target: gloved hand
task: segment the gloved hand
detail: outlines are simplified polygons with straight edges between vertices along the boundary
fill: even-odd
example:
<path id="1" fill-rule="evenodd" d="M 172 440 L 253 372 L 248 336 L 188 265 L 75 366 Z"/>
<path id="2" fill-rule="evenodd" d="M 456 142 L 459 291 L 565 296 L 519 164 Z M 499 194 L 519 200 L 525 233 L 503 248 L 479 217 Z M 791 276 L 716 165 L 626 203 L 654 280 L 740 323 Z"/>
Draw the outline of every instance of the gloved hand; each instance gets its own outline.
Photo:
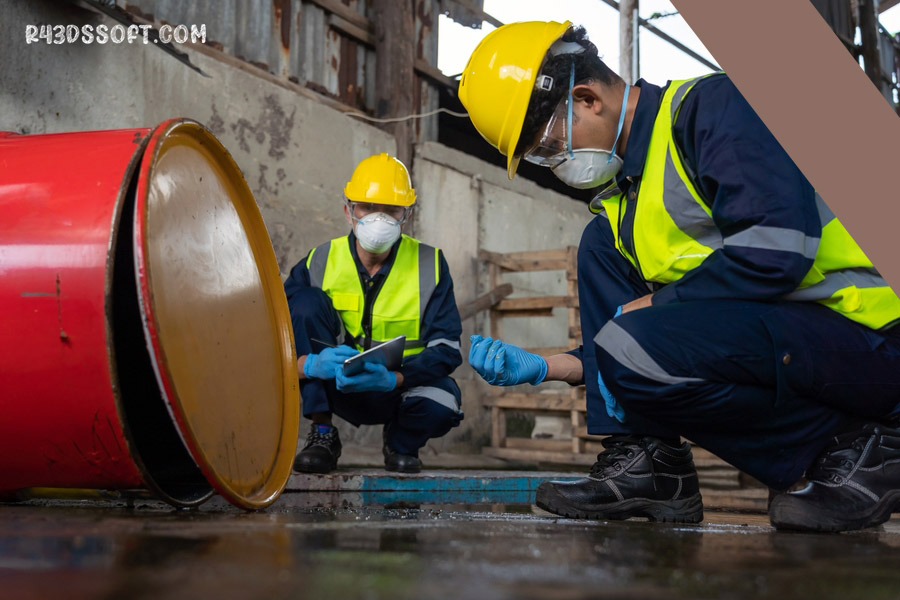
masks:
<path id="1" fill-rule="evenodd" d="M 322 352 L 317 354 L 313 353 L 307 355 L 303 368 L 303 372 L 306 377 L 325 380 L 330 380 L 335 378 L 336 371 L 340 369 L 344 361 L 353 356 L 359 354 L 359 351 L 348 346 L 341 345 L 334 348 L 325 348 Z"/>
<path id="2" fill-rule="evenodd" d="M 342 370 L 338 370 L 335 379 L 337 389 L 344 393 L 367 392 L 388 392 L 396 389 L 397 377 L 395 373 L 389 370 L 383 365 L 376 363 L 365 363 L 363 372 L 353 376 L 344 376 Z"/>
<path id="3" fill-rule="evenodd" d="M 625 423 L 625 414 L 624 410 L 609 390 L 603 380 L 602 375 L 598 372 L 598 386 L 602 397 L 603 397 L 607 413 L 611 417 L 621 423 Z"/>
<path id="4" fill-rule="evenodd" d="M 537 385 L 543 381 L 546 376 L 548 368 L 546 361 L 540 356 L 529 353 L 518 347 L 489 337 L 485 338 L 474 334 L 470 339 L 472 343 L 468 359 L 471 366 L 490 384 L 504 386 L 526 383 Z"/>

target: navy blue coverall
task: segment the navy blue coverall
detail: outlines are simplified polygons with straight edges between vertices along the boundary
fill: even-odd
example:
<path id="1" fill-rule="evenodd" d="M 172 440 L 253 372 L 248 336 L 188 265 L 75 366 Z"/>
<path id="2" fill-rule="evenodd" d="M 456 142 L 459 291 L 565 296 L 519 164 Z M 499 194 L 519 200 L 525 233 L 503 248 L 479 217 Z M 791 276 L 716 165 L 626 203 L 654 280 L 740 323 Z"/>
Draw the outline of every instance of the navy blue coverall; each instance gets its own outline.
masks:
<path id="1" fill-rule="evenodd" d="M 814 262 L 799 254 L 775 250 L 728 246 L 713 252 L 702 264 L 678 281 L 662 286 L 646 282 L 616 249 L 608 219 L 601 213 L 586 226 L 578 251 L 578 279 L 584 345 L 570 353 L 582 360 L 588 400 L 587 425 L 590 434 L 630 433 L 670 438 L 684 436 L 773 488 L 785 489 L 801 477 L 832 436 L 868 420 L 892 420 L 900 414 L 900 326 L 874 331 L 816 303 L 779 300 L 797 287 Z M 713 220 L 725 238 L 755 224 L 803 231 L 812 238 L 822 235 L 812 187 L 726 76 L 704 79 L 687 95 L 673 132 L 684 159 L 697 173 L 695 184 L 711 208 Z M 637 83 L 641 91 L 617 184 L 626 194 L 641 176 L 662 90 L 642 80 Z M 611 417 L 597 382 L 598 369 L 606 386 L 625 413 L 624 423 Z M 618 307 L 653 291 L 652 306 L 614 317 Z M 592 341 L 603 327 L 605 337 L 614 340 L 614 356 Z M 622 224 L 622 242 L 627 244 L 631 230 L 628 222 Z"/>
<path id="2" fill-rule="evenodd" d="M 334 381 L 304 380 L 300 382 L 303 415 L 309 417 L 315 413 L 334 413 L 354 425 L 371 424 L 385 424 L 385 440 L 393 450 L 403 455 L 418 456 L 418 451 L 429 439 L 443 436 L 462 420 L 461 393 L 455 381 L 449 376 L 462 362 L 459 341 L 462 330 L 460 317 L 456 306 L 448 264 L 441 252 L 439 260 L 439 281 L 426 307 L 421 328 L 421 341 L 427 345 L 419 354 L 407 357 L 399 371 L 403 376 L 403 385 L 391 392 L 342 393 L 337 390 Z M 284 285 L 291 314 L 298 357 L 323 350 L 311 339 L 335 345 L 343 330 L 343 324 L 329 297 L 319 288 L 312 287 L 305 257 L 291 271 Z M 361 289 L 366 290 L 365 305 L 372 306 L 382 283 L 392 268 L 400 241 L 395 243 L 386 262 L 374 276 L 370 276 L 358 257 L 355 235 L 351 232 L 349 238 L 350 249 L 360 277 Z"/>

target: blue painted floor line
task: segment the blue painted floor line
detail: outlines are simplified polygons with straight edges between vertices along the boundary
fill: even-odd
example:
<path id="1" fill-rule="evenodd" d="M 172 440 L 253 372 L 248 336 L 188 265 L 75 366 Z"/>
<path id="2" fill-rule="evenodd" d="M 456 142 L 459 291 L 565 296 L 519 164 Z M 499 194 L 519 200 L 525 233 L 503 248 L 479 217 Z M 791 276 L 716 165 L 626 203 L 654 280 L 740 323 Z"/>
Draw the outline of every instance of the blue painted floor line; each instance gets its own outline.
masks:
<path id="1" fill-rule="evenodd" d="M 577 480 L 581 475 L 570 473 L 547 472 L 473 471 L 429 471 L 416 474 L 397 474 L 375 469 L 340 471 L 326 475 L 302 474 L 294 473 L 288 482 L 287 491 L 296 492 L 304 491 L 359 492 L 412 492 L 435 493 L 473 492 L 490 494 L 501 492 L 533 493 L 541 482 L 549 480 Z"/>

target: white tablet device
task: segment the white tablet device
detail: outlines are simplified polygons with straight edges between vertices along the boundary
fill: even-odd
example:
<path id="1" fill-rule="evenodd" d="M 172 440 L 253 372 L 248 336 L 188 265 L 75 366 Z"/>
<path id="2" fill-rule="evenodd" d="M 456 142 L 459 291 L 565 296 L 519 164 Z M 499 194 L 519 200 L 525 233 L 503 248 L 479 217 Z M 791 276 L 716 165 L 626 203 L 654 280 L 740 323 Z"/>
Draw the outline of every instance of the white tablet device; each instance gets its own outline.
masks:
<path id="1" fill-rule="evenodd" d="M 376 363 L 384 365 L 390 371 L 395 371 L 401 368 L 406 338 L 405 336 L 400 336 L 363 352 L 344 361 L 343 366 L 343 375 L 348 376 L 356 375 L 364 371 L 364 363 Z"/>

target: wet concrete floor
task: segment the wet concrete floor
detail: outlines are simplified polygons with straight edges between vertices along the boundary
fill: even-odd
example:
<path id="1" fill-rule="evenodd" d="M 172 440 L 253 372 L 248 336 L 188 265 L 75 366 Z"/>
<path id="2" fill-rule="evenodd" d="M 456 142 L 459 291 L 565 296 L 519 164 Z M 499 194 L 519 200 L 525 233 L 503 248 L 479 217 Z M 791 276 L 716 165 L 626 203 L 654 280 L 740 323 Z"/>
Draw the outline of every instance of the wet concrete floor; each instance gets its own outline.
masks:
<path id="1" fill-rule="evenodd" d="M 32 500 L 24 503 L 0 505 L 0 598 L 30 599 L 197 598 L 485 599 L 676 598 L 900 598 L 900 518 L 876 529 L 836 535 L 776 533 L 764 515 L 707 511 L 705 522 L 697 525 L 666 525 L 640 521 L 592 522 L 558 519 L 528 503 L 461 504 L 453 493 L 430 499 L 431 504 L 356 505 L 353 494 L 286 493 L 268 510 L 246 514 L 216 497 L 198 509 L 178 510 L 156 501 L 138 500 L 131 505 L 114 501 Z"/>

